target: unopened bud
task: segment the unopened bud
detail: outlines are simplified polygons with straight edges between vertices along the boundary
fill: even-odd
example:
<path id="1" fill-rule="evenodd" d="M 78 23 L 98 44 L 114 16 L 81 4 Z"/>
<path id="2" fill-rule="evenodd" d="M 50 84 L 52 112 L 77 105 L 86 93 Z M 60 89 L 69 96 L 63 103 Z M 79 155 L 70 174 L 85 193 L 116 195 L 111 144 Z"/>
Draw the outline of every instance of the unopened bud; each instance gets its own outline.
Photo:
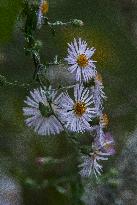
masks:
<path id="1" fill-rule="evenodd" d="M 45 158 L 43 157 L 37 157 L 36 160 L 36 164 L 40 166 L 44 165 L 45 163 Z"/>
<path id="2" fill-rule="evenodd" d="M 80 26 L 80 27 L 84 25 L 84 24 L 82 20 L 74 19 L 72 22 L 73 25 L 76 26 Z"/>

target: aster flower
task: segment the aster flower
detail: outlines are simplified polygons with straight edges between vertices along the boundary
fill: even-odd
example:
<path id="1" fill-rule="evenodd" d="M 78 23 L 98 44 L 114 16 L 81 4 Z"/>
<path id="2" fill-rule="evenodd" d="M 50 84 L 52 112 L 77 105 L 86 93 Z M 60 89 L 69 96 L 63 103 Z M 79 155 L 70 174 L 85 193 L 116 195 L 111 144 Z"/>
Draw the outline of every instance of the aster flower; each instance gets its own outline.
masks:
<path id="1" fill-rule="evenodd" d="M 59 100 L 60 96 L 59 96 L 56 98 L 55 99 L 56 93 L 56 92 L 49 90 L 44 90 L 41 88 L 37 89 L 34 89 L 33 93 L 31 90 L 30 94 L 30 97 L 27 97 L 27 100 L 23 101 L 27 104 L 27 107 L 23 108 L 24 115 L 28 118 L 25 121 L 27 125 L 28 126 L 34 128 L 34 131 L 41 135 L 45 135 L 56 134 L 60 133 L 63 129 L 62 125 L 58 119 L 56 117 L 53 112 L 54 112 L 58 115 L 60 109 L 59 106 Z"/>
<path id="2" fill-rule="evenodd" d="M 63 111 L 61 115 L 61 119 L 64 121 L 66 128 L 67 128 L 71 131 L 78 132 L 82 132 L 86 130 L 86 129 L 90 129 L 90 125 L 89 123 L 95 115 L 95 110 L 93 106 L 93 95 L 90 95 L 90 93 L 88 89 L 83 87 L 83 85 L 76 84 L 76 85 L 74 88 L 74 100 L 70 98 L 70 97 L 67 92 L 62 95 L 61 103 L 62 105 Z"/>
<path id="3" fill-rule="evenodd" d="M 86 42 L 81 40 L 81 38 L 79 38 L 77 42 L 75 38 L 74 41 L 74 42 L 70 44 L 68 44 L 68 55 L 65 59 L 68 63 L 68 65 L 70 65 L 68 69 L 71 73 L 75 73 L 76 82 L 77 81 L 87 81 L 93 77 L 94 75 L 95 77 L 96 72 L 94 63 L 95 61 L 91 59 L 92 55 L 94 54 L 95 50 L 92 46 L 92 48 L 87 48 L 87 44 Z"/>
<path id="4" fill-rule="evenodd" d="M 81 168 L 80 173 L 81 176 L 84 177 L 89 177 L 93 172 L 97 178 L 97 175 L 101 175 L 102 170 L 103 166 L 99 164 L 99 161 L 102 160 L 108 160 L 107 154 L 97 150 L 96 150 L 92 153 L 89 154 L 91 155 L 83 156 L 82 158 L 83 162 L 79 167 Z"/>
<path id="5" fill-rule="evenodd" d="M 39 0 L 39 7 L 37 15 L 37 27 L 40 28 L 43 22 L 43 19 L 44 15 L 48 12 L 49 4 L 48 6 L 48 1 L 43 0 Z"/>

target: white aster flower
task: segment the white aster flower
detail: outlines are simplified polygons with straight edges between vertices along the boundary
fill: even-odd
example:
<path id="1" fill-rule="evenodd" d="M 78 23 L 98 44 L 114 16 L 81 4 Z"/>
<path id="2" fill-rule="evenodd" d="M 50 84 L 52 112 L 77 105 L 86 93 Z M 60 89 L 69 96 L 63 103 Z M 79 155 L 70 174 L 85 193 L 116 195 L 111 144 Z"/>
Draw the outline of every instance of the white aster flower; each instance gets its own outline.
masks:
<path id="1" fill-rule="evenodd" d="M 64 95 L 62 95 L 61 103 L 62 105 L 63 111 L 61 115 L 61 119 L 64 121 L 66 128 L 67 128 L 71 131 L 78 132 L 82 132 L 90 129 L 90 126 L 89 121 L 90 121 L 94 118 L 95 114 L 95 110 L 93 104 L 93 95 L 91 95 L 88 89 L 83 87 L 83 85 L 81 85 L 77 84 L 74 88 L 74 100 L 72 100 L 68 94 L 69 93 L 64 93 Z"/>
<path id="2" fill-rule="evenodd" d="M 79 38 L 77 42 L 75 38 L 74 41 L 74 42 L 70 44 L 68 44 L 68 55 L 65 59 L 68 63 L 68 65 L 70 65 L 68 69 L 71 73 L 75 73 L 76 81 L 87 81 L 93 77 L 96 73 L 94 62 L 97 62 L 93 60 L 91 60 L 92 55 L 94 54 L 95 50 L 92 46 L 92 48 L 87 48 L 87 44 L 86 42 L 81 40 L 81 38 Z"/>
<path id="3" fill-rule="evenodd" d="M 23 108 L 24 115 L 28 118 L 25 121 L 27 125 L 28 126 L 33 128 L 35 132 L 36 132 L 41 135 L 45 135 L 56 134 L 60 133 L 63 129 L 62 125 L 58 119 L 56 117 L 53 112 L 54 112 L 58 115 L 60 109 L 59 106 L 59 100 L 60 96 L 59 96 L 56 98 L 55 99 L 56 93 L 56 92 L 49 90 L 44 90 L 42 88 L 38 89 L 34 89 L 33 93 L 31 90 L 30 95 L 31 96 L 26 98 L 28 99 L 24 101 L 27 105 L 27 107 Z"/>

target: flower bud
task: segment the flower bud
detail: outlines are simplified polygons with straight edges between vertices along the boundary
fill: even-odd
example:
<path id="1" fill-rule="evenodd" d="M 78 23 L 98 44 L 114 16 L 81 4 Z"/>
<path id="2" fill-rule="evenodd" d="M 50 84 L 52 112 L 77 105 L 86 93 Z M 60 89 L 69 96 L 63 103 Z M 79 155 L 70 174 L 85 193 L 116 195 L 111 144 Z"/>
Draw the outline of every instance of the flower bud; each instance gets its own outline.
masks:
<path id="1" fill-rule="evenodd" d="M 82 20 L 74 19 L 72 23 L 74 26 L 80 26 L 80 27 L 84 25 L 83 21 Z"/>
<path id="2" fill-rule="evenodd" d="M 37 157 L 36 160 L 36 164 L 40 166 L 44 165 L 45 163 L 45 158 L 43 157 Z"/>

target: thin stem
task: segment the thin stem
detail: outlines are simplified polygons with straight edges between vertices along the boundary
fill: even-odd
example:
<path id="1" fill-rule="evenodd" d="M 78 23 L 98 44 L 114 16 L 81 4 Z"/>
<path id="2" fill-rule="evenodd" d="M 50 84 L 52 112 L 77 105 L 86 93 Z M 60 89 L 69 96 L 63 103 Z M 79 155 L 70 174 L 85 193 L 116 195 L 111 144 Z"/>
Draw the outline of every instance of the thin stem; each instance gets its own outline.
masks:
<path id="1" fill-rule="evenodd" d="M 51 26 L 68 26 L 72 24 L 72 22 L 71 21 L 67 22 L 58 21 L 51 23 L 52 22 L 48 22 L 48 25 Z"/>
<path id="2" fill-rule="evenodd" d="M 6 84 L 8 86 L 19 86 L 20 87 L 29 88 L 31 84 L 23 83 L 22 84 L 17 81 L 11 82 L 7 81 Z"/>
<path id="3" fill-rule="evenodd" d="M 62 26 L 71 26 L 69 25 L 78 26 L 83 26 L 84 25 L 83 21 L 82 21 L 78 19 L 74 19 L 67 22 L 57 21 L 52 23 L 48 21 L 48 18 L 45 18 L 45 22 L 49 25 L 49 27 L 53 28 L 51 27 Z"/>
<path id="4" fill-rule="evenodd" d="M 16 86 L 24 88 L 28 88 L 35 83 L 33 82 L 35 81 L 33 81 L 29 83 L 21 83 L 18 81 L 14 81 L 12 82 L 8 81 L 6 77 L 2 75 L 0 75 L 0 84 L 1 88 L 3 86 L 8 86 L 13 87 L 11 86 L 16 87 Z"/>

